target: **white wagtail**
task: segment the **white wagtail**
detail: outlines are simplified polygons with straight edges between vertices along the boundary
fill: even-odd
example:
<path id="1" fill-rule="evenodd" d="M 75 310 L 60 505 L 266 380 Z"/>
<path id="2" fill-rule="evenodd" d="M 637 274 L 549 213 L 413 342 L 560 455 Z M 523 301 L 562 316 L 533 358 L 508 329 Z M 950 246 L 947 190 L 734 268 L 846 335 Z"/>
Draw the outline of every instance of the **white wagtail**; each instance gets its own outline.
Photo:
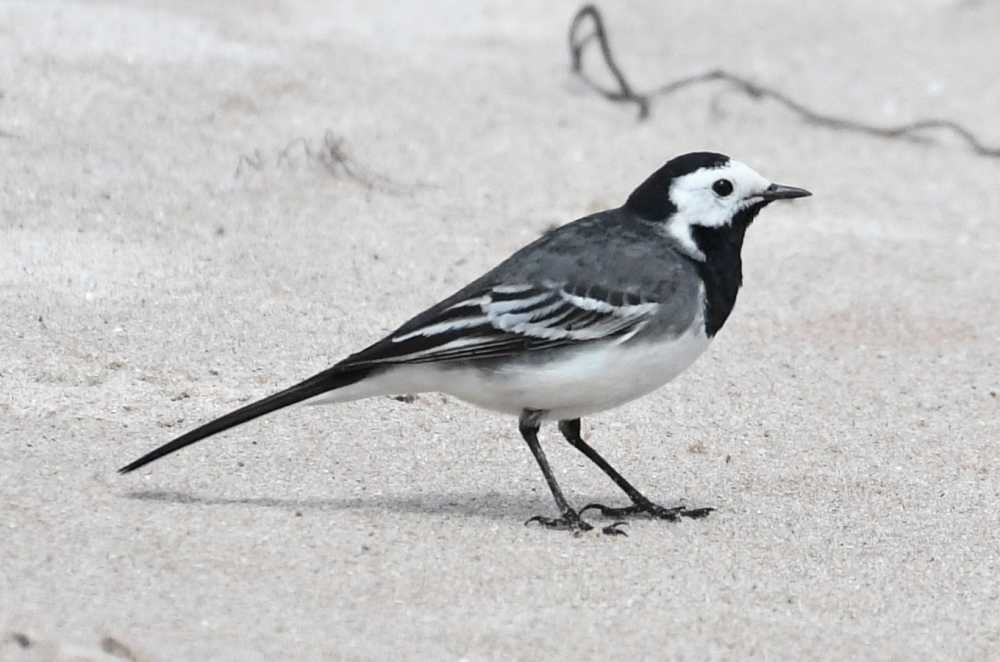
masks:
<path id="1" fill-rule="evenodd" d="M 209 436 L 300 401 L 334 403 L 381 395 L 438 391 L 488 409 L 519 416 L 519 429 L 543 473 L 560 513 L 556 518 L 537 516 L 528 520 L 549 527 L 579 531 L 593 528 L 579 514 L 593 507 L 609 518 L 640 514 L 670 520 L 708 515 L 710 508 L 661 507 L 646 498 L 580 437 L 580 417 L 618 406 L 646 394 L 675 378 L 703 352 L 731 314 L 742 281 L 741 250 L 745 233 L 759 212 L 772 201 L 810 196 L 805 189 L 773 184 L 746 165 L 720 154 L 701 152 L 675 157 L 645 180 L 619 208 L 592 214 L 549 232 L 462 289 L 412 319 L 381 340 L 294 386 L 238 409 L 186 433 L 120 469 L 124 474 Z M 536 436 L 542 421 L 555 419 L 564 438 L 605 472 L 633 502 L 623 509 L 594 504 L 576 512 L 565 499 Z M 604 528 L 605 533 L 622 533 L 615 524 Z"/>

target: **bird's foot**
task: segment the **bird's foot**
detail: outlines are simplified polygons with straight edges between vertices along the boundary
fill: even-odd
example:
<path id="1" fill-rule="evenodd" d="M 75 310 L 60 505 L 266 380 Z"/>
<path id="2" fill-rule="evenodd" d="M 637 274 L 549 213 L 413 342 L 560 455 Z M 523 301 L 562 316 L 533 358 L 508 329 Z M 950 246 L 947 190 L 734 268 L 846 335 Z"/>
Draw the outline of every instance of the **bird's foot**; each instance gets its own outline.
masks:
<path id="1" fill-rule="evenodd" d="M 526 526 L 533 523 L 537 523 L 546 528 L 572 531 L 575 537 L 593 529 L 593 525 L 582 519 L 576 511 L 569 509 L 557 518 L 553 518 L 537 515 L 524 522 Z M 627 536 L 626 532 L 620 528 L 628 523 L 623 521 L 617 521 L 600 529 L 604 535 L 616 535 Z"/>
<path id="2" fill-rule="evenodd" d="M 580 512 L 581 514 L 591 509 L 597 509 L 603 517 L 616 518 L 635 516 L 644 516 L 649 518 L 675 521 L 683 517 L 694 519 L 698 519 L 706 517 L 715 509 L 711 507 L 691 508 L 680 506 L 667 508 L 647 501 L 634 504 L 630 506 L 614 508 L 595 503 L 585 506 Z"/>

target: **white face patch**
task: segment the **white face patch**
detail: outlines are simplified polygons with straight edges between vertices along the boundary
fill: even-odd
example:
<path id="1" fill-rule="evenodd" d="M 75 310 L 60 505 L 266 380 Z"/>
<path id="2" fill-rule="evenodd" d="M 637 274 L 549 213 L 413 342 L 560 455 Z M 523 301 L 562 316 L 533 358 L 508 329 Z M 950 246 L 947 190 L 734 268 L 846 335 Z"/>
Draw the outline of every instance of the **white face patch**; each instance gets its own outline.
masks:
<path id="1" fill-rule="evenodd" d="M 771 182 L 740 161 L 729 161 L 726 165 L 715 168 L 702 168 L 694 172 L 674 179 L 669 190 L 669 198 L 678 211 L 667 220 L 666 230 L 690 256 L 703 261 L 705 256 L 694 241 L 691 230 L 692 226 L 719 227 L 730 224 L 737 213 L 743 209 L 761 201 L 761 195 Z M 720 180 L 727 180 L 733 189 L 727 195 L 722 195 L 714 189 L 714 184 Z M 725 191 L 728 187 L 723 186 L 720 190 Z"/>

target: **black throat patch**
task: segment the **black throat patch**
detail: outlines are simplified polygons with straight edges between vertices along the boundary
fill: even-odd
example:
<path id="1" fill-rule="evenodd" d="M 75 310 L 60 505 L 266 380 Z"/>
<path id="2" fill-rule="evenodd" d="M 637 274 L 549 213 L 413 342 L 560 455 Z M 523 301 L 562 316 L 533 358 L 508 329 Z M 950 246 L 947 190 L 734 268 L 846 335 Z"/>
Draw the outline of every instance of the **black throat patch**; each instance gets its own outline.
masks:
<path id="1" fill-rule="evenodd" d="M 738 292 L 742 284 L 742 269 L 741 252 L 746 230 L 766 203 L 752 206 L 740 212 L 729 225 L 718 227 L 693 226 L 691 230 L 694 241 L 705 256 L 705 261 L 692 260 L 705 285 L 705 333 L 710 339 L 720 330 L 728 318 L 735 304 Z"/>

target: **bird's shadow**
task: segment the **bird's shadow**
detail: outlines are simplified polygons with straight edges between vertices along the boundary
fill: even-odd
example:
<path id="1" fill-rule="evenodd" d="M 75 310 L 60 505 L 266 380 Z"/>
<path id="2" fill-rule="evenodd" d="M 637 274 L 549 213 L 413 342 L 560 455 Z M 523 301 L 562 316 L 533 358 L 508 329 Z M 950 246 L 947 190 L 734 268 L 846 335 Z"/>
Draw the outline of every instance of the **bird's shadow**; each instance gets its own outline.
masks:
<path id="1" fill-rule="evenodd" d="M 515 495 L 492 492 L 480 493 L 437 493 L 414 495 L 385 495 L 345 498 L 312 498 L 232 497 L 199 495 L 176 491 L 154 490 L 140 490 L 125 493 L 126 498 L 142 501 L 209 507 L 244 506 L 285 510 L 294 513 L 307 511 L 330 512 L 349 510 L 378 512 L 383 511 L 413 514 L 468 517 L 501 520 L 524 520 L 536 514 L 554 515 L 554 505 L 550 499 L 535 494 Z M 582 505 L 597 501 L 610 502 L 606 494 L 602 497 L 578 498 L 577 502 Z"/>

